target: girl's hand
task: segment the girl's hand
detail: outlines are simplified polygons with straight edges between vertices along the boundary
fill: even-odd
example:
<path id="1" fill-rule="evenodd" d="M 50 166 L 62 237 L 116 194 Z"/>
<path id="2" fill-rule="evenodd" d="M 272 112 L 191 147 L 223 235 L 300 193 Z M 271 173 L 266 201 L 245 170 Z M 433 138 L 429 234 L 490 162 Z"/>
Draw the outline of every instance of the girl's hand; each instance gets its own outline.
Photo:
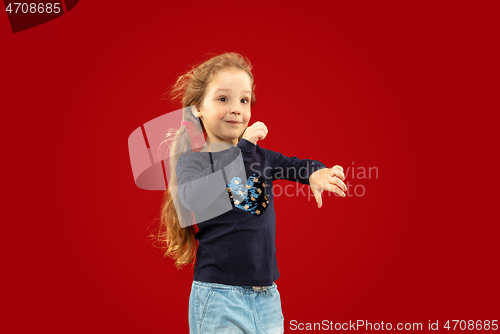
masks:
<path id="1" fill-rule="evenodd" d="M 309 182 L 312 189 L 313 194 L 318 204 L 318 208 L 322 208 L 322 194 L 323 190 L 327 190 L 333 192 L 335 192 L 344 198 L 346 196 L 345 191 L 347 191 L 347 188 L 343 181 L 345 179 L 342 166 L 336 165 L 330 169 L 326 168 L 320 169 L 311 174 L 309 178 Z"/>
<path id="2" fill-rule="evenodd" d="M 246 128 L 243 135 L 242 139 L 246 139 L 256 145 L 257 141 L 263 139 L 267 136 L 268 130 L 266 125 L 262 122 L 259 121 L 254 123 L 253 122 L 252 126 Z"/>

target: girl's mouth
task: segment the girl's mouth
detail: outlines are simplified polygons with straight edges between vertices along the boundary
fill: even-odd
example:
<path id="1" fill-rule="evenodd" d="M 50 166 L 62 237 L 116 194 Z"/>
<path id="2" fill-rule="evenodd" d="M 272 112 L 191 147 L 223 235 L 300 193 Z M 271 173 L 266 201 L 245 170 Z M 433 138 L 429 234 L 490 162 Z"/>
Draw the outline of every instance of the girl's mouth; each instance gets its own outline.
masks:
<path id="1" fill-rule="evenodd" d="M 241 123 L 242 122 L 230 121 L 226 121 L 227 123 L 237 125 Z"/>

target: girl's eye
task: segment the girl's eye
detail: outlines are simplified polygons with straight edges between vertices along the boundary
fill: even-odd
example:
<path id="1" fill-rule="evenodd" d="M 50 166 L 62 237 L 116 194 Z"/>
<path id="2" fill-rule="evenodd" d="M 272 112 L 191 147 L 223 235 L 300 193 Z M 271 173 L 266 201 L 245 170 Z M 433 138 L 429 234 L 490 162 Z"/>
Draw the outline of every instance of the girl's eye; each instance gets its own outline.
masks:
<path id="1" fill-rule="evenodd" d="M 241 101 L 245 104 L 247 104 L 251 101 L 247 98 L 243 98 Z M 227 97 L 220 97 L 219 100 L 221 100 L 223 102 L 227 102 Z"/>

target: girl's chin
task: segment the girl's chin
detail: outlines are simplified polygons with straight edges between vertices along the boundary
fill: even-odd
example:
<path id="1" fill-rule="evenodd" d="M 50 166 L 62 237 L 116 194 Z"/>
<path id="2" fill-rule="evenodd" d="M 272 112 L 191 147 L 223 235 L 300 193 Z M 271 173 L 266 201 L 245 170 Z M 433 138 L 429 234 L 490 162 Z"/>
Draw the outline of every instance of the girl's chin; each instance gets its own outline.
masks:
<path id="1" fill-rule="evenodd" d="M 226 132 L 225 135 L 226 138 L 236 138 L 236 139 L 243 133 L 240 131 L 233 131 L 229 132 Z"/>

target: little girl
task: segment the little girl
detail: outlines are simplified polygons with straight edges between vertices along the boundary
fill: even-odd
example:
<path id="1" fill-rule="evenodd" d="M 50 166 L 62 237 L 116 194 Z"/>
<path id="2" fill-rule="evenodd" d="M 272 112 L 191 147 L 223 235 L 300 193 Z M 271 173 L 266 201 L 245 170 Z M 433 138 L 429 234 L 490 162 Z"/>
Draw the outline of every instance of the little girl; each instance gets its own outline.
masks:
<path id="1" fill-rule="evenodd" d="M 172 150 L 179 153 L 177 162 L 173 162 L 169 183 L 178 186 L 175 194 L 167 190 L 161 216 L 164 239 L 168 246 L 166 254 L 173 258 L 177 267 L 196 261 L 189 303 L 189 333 L 284 333 L 284 323 L 280 295 L 275 282 L 279 277 L 276 255 L 275 239 L 276 235 L 274 201 L 272 190 L 274 180 L 284 179 L 310 185 L 320 208 L 322 204 L 321 195 L 323 190 L 335 192 L 344 197 L 346 189 L 342 167 L 336 166 L 330 169 L 319 161 L 285 156 L 280 153 L 260 147 L 257 142 L 267 137 L 268 129 L 264 123 L 256 122 L 249 126 L 251 107 L 255 102 L 254 79 L 248 59 L 236 53 L 225 53 L 210 59 L 179 78 L 173 88 L 174 99 L 182 95 L 183 121 L 173 140 Z M 200 151 L 192 151 L 187 128 L 190 122 L 200 122 L 206 144 Z M 176 210 L 175 198 L 192 214 L 197 225 L 181 227 L 180 220 L 184 210 Z M 242 162 L 243 173 L 238 173 L 231 167 L 240 158 Z"/>

